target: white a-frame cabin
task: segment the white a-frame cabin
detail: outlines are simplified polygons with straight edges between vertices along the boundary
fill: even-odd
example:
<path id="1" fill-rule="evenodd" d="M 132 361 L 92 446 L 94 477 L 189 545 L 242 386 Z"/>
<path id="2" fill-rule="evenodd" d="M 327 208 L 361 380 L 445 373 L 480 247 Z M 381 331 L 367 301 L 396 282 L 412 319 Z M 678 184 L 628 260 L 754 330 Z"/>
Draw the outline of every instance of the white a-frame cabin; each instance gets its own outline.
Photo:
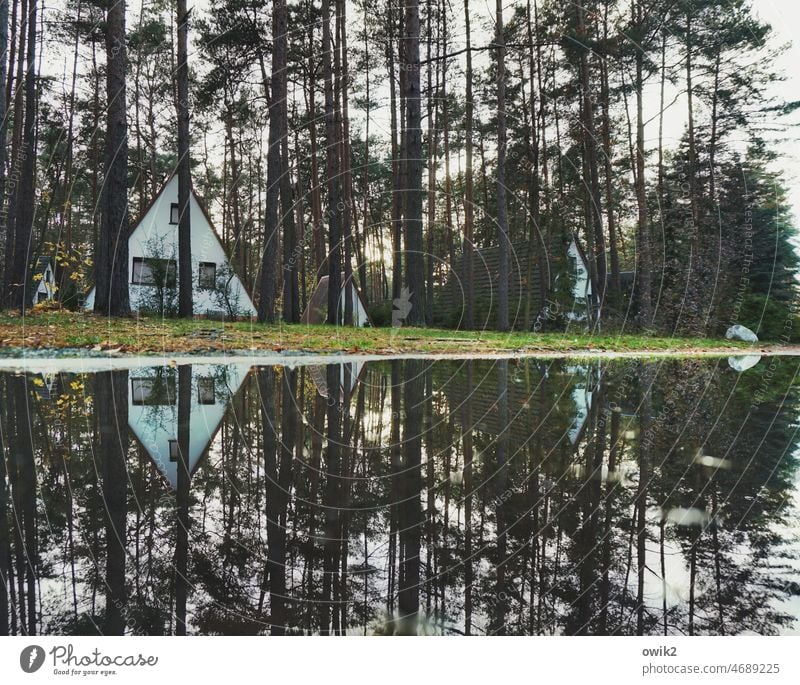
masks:
<path id="1" fill-rule="evenodd" d="M 178 271 L 178 226 L 180 211 L 178 200 L 178 177 L 174 174 L 165 184 L 144 214 L 132 228 L 129 237 L 129 281 L 130 303 L 132 311 L 159 310 L 154 304 L 156 298 L 175 297 Z M 256 316 L 256 310 L 246 290 L 233 269 L 207 212 L 192 189 L 190 197 L 191 240 L 194 314 L 230 318 Z M 94 306 L 95 289 L 93 287 L 85 299 L 84 307 L 90 311 Z M 172 290 L 172 295 L 164 295 L 165 290 Z"/>

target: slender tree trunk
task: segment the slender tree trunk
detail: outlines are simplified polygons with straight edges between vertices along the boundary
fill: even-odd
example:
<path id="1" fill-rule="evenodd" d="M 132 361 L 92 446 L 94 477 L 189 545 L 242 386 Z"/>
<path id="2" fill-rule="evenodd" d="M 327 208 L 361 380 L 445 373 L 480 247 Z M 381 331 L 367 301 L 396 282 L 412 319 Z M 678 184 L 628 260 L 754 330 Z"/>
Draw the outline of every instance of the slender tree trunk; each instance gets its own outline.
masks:
<path id="1" fill-rule="evenodd" d="M 397 300 L 401 297 L 402 281 L 402 213 L 403 201 L 401 193 L 396 191 L 402 186 L 402 165 L 400 147 L 398 140 L 399 130 L 397 110 L 398 104 L 397 85 L 395 75 L 395 64 L 394 39 L 397 26 L 394 6 L 390 3 L 388 10 L 388 19 L 387 64 L 389 72 L 390 92 L 390 116 L 392 167 L 392 186 L 395 191 L 392 195 L 391 222 L 391 230 L 393 250 L 392 263 L 392 299 Z"/>
<path id="2" fill-rule="evenodd" d="M 241 176 L 236 150 L 236 140 L 233 127 L 233 104 L 228 102 L 225 117 L 226 134 L 228 145 L 228 157 L 230 165 L 230 189 L 227 196 L 230 200 L 224 203 L 230 207 L 234 248 L 232 252 L 235 256 L 234 265 L 238 268 L 244 283 L 248 283 L 248 273 L 246 261 L 244 257 L 244 237 L 242 233 L 240 198 L 239 192 Z"/>
<path id="3" fill-rule="evenodd" d="M 69 281 L 69 277 L 72 270 L 69 260 L 64 268 L 59 265 L 58 253 L 61 249 L 63 239 L 63 253 L 68 258 L 73 254 L 72 232 L 74 178 L 74 136 L 76 91 L 78 75 L 78 62 L 80 43 L 80 34 L 76 26 L 73 47 L 72 72 L 68 111 L 68 122 L 66 144 L 66 163 L 64 183 L 64 194 L 61 204 L 61 216 L 58 239 L 56 243 L 56 257 L 54 266 L 56 270 L 56 281 L 58 285 L 58 298 L 62 303 Z M 82 20 L 82 0 L 78 0 L 76 11 L 76 21 L 79 25 Z M 137 135 L 139 131 L 138 122 L 138 95 L 136 101 L 137 123 Z M 0 184 L 0 198 L 2 195 L 2 184 Z"/>
<path id="4" fill-rule="evenodd" d="M 323 0 L 322 7 L 323 39 L 323 60 L 325 107 L 326 155 L 326 168 L 328 199 L 327 211 L 329 228 L 328 280 L 328 324 L 341 324 L 340 307 L 341 285 L 341 240 L 342 202 L 339 151 L 334 93 L 333 50 L 330 21 L 330 0 Z"/>
<path id="5" fill-rule="evenodd" d="M 338 45 L 340 50 L 341 58 L 340 92 L 341 96 L 341 161 L 343 184 L 343 197 L 344 205 L 343 212 L 342 241 L 344 249 L 344 260 L 343 281 L 346 287 L 344 306 L 344 323 L 349 326 L 353 326 L 353 299 L 350 295 L 353 284 L 352 256 L 353 248 L 353 193 L 349 115 L 349 66 L 347 48 L 346 8 L 347 4 L 346 0 L 337 0 L 337 9 Z"/>
<path id="6" fill-rule="evenodd" d="M 279 186 L 281 221 L 283 240 L 283 272 L 282 309 L 283 319 L 288 322 L 300 320 L 297 301 L 297 271 L 296 238 L 294 234 L 294 215 L 292 208 L 291 178 L 289 172 L 288 139 L 288 116 L 287 55 L 288 46 L 287 35 L 288 12 L 285 0 L 277 0 L 273 5 L 272 100 L 270 110 L 270 137 L 273 131 L 272 124 L 276 123 L 277 133 L 275 144 L 280 146 L 277 153 L 279 157 L 279 177 L 275 179 Z M 277 117 L 277 122 L 272 120 L 273 112 Z"/>
<path id="7" fill-rule="evenodd" d="M 434 63 L 432 59 L 433 27 L 433 0 L 427 0 L 427 26 L 426 35 L 427 55 L 427 101 L 426 112 L 428 120 L 427 141 L 428 164 L 427 173 L 427 197 L 425 273 L 426 289 L 426 325 L 432 325 L 433 304 L 434 240 L 436 213 L 436 169 L 438 130 L 438 104 L 433 81 Z M 436 63 L 436 87 L 438 91 L 438 58 Z"/>
<path id="8" fill-rule="evenodd" d="M 267 183 L 265 233 L 264 237 L 265 245 L 262 259 L 260 296 L 258 308 L 258 321 L 272 323 L 275 317 L 276 281 L 276 271 L 278 267 L 279 221 L 279 209 L 282 167 L 282 139 L 285 134 L 284 108 L 286 93 L 286 7 L 285 0 L 277 0 L 273 5 L 272 27 L 273 33 L 272 55 L 271 98 L 269 104 L 269 138 L 267 158 Z"/>
<path id="9" fill-rule="evenodd" d="M 464 0 L 465 30 L 466 67 L 465 140 L 465 207 L 464 230 L 464 270 L 463 279 L 466 302 L 466 311 L 465 320 L 466 328 L 471 329 L 475 327 L 475 310 L 473 280 L 474 210 L 473 151 L 473 75 L 471 45 L 471 34 L 469 0 Z"/>
<path id="10" fill-rule="evenodd" d="M 444 56 L 444 62 L 441 67 L 441 85 L 440 108 L 443 132 L 443 150 L 445 170 L 445 210 L 446 234 L 449 262 L 452 269 L 455 264 L 455 244 L 453 232 L 453 190 L 450 166 L 450 117 L 447 90 L 447 71 L 448 61 Z M 447 1 L 443 0 L 440 7 L 441 39 L 441 52 L 446 57 L 448 48 Z"/>
<path id="11" fill-rule="evenodd" d="M 636 136 L 636 191 L 638 212 L 637 231 L 637 238 L 639 258 L 638 281 L 640 324 L 645 327 L 650 326 L 652 318 L 651 289 L 650 230 L 645 185 L 644 161 L 644 135 L 643 96 L 644 78 L 643 74 L 644 54 L 644 46 L 640 44 L 636 50 L 636 101 L 637 113 Z M 641 0 L 636 0 L 636 20 L 640 36 L 643 36 L 643 10 Z"/>
<path id="12" fill-rule="evenodd" d="M 31 251 L 35 210 L 36 130 L 37 95 L 36 90 L 36 47 L 37 25 L 37 0 L 29 0 L 27 20 L 27 50 L 25 84 L 25 107 L 20 184 L 16 199 L 17 203 L 16 222 L 14 229 L 14 246 L 10 295 L 12 306 L 24 311 L 29 296 Z"/>
<path id="13" fill-rule="evenodd" d="M 606 213 L 608 227 L 609 249 L 611 276 L 611 289 L 615 303 L 619 306 L 621 294 L 620 269 L 616 235 L 615 206 L 613 195 L 613 167 L 612 162 L 613 152 L 611 140 L 611 131 L 609 73 L 607 64 L 608 56 L 604 56 L 600 63 L 601 77 L 602 125 Z M 606 0 L 604 7 L 603 22 L 603 45 L 608 46 L 608 18 L 609 0 Z"/>
<path id="14" fill-rule="evenodd" d="M 187 604 L 189 584 L 188 569 L 189 532 L 191 521 L 189 510 L 189 497 L 190 473 L 189 458 L 191 423 L 192 385 L 192 365 L 183 365 L 178 368 L 178 384 L 177 411 L 178 415 L 177 430 L 178 452 L 176 501 L 177 511 L 176 537 L 174 570 L 176 635 L 183 636 L 187 634 Z"/>
<path id="15" fill-rule="evenodd" d="M 5 257 L 2 300 L 9 305 L 13 305 L 11 298 L 11 287 L 15 276 L 13 270 L 18 203 L 18 197 L 20 189 L 19 176 L 21 165 L 20 155 L 24 118 L 24 89 L 22 85 L 25 75 L 25 48 L 27 33 L 28 0 L 21 0 L 19 8 L 20 12 L 19 28 L 16 28 L 17 3 L 15 3 L 11 26 L 16 29 L 12 34 L 10 57 L 14 57 L 15 44 L 17 35 L 19 42 L 16 51 L 16 75 L 8 78 L 7 100 L 13 95 L 13 122 L 10 164 L 9 172 L 16 180 L 10 193 L 5 221 L 6 226 L 5 245 Z M 14 70 L 14 62 L 9 60 L 9 70 Z"/>
<path id="16" fill-rule="evenodd" d="M 8 78 L 9 40 L 9 11 L 8 0 L 0 0 L 0 235 L 7 229 L 7 209 L 5 199 L 6 177 L 6 159 L 7 153 L 6 146 L 8 122 L 7 110 L 6 83 Z M 6 269 L 6 262 L 0 265 L 0 273 Z M 13 68 L 13 56 L 10 63 Z M 0 274 L 0 284 L 3 278 Z"/>
<path id="17" fill-rule="evenodd" d="M 534 36 L 538 36 L 538 13 L 534 10 L 533 16 L 531 10 L 531 1 L 527 0 L 526 9 L 527 38 L 529 43 L 528 58 L 530 93 L 529 149 L 530 163 L 530 197 L 529 201 L 530 223 L 526 264 L 526 293 L 524 319 L 524 330 L 531 330 L 533 311 L 532 303 L 533 297 L 532 281 L 534 276 L 533 270 L 535 253 L 538 270 L 538 306 L 540 310 L 544 307 L 546 296 L 546 286 L 548 269 L 547 256 L 547 246 L 540 227 L 541 207 L 540 159 L 539 133 L 537 109 L 537 82 L 535 77 L 541 67 L 534 54 Z M 541 104 L 541 85 L 539 91 L 539 100 Z M 542 75 L 538 74 L 540 85 Z M 532 18 L 536 25 L 534 30 Z M 537 45 L 536 50 L 541 50 Z"/>
<path id="18" fill-rule="evenodd" d="M 188 25 L 189 17 L 186 0 L 177 0 L 177 89 L 178 153 L 178 200 L 179 206 L 178 247 L 178 316 L 190 318 L 193 314 L 193 268 L 192 264 L 190 203 L 191 185 L 189 109 Z"/>
<path id="19" fill-rule="evenodd" d="M 326 255 L 322 222 L 322 207 L 318 155 L 318 145 L 316 119 L 317 119 L 315 78 L 316 72 L 314 53 L 314 22 L 309 22 L 308 37 L 309 44 L 308 75 L 308 100 L 307 105 L 309 124 L 309 137 L 311 164 L 311 210 L 314 254 L 316 271 L 315 285 L 321 274 Z"/>
<path id="20" fill-rule="evenodd" d="M 509 260 L 510 251 L 505 177 L 507 148 L 507 136 L 505 104 L 506 95 L 505 72 L 505 44 L 502 8 L 502 0 L 496 0 L 495 41 L 497 52 L 497 115 L 498 142 L 496 178 L 497 182 L 497 215 L 499 254 L 498 285 L 498 307 L 497 330 L 506 331 L 510 330 L 509 311 L 510 267 Z"/>
<path id="21" fill-rule="evenodd" d="M 405 149 L 406 169 L 404 190 L 405 200 L 404 233 L 406 248 L 406 282 L 410 292 L 411 309 L 407 318 L 408 324 L 425 325 L 426 311 L 422 204 L 422 170 L 423 166 L 421 124 L 420 56 L 419 50 L 420 34 L 419 0 L 407 0 L 405 8 L 404 47 L 402 54 L 402 67 L 404 76 L 405 122 L 404 130 L 406 141 Z"/>
<path id="22" fill-rule="evenodd" d="M 592 286 L 594 304 L 597 308 L 596 316 L 602 309 L 606 286 L 606 269 L 605 242 L 602 221 L 596 146 L 596 136 L 593 111 L 594 105 L 591 90 L 591 78 L 587 53 L 589 47 L 580 47 L 581 114 L 583 127 L 582 133 L 584 148 L 585 162 L 584 177 L 587 190 L 588 215 L 587 220 L 587 236 L 588 252 L 590 256 L 589 269 Z M 579 4 L 575 8 L 577 38 L 582 46 L 587 46 L 588 34 L 585 22 L 585 8 Z"/>

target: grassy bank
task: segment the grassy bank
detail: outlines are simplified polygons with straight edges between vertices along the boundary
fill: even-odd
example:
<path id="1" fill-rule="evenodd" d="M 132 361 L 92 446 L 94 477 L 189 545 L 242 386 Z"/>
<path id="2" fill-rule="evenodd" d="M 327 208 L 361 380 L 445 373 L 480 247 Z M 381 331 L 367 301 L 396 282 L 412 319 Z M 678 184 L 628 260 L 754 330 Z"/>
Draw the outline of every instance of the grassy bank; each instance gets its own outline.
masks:
<path id="1" fill-rule="evenodd" d="M 8 354 L 24 349 L 80 349 L 128 354 L 183 353 L 217 353 L 235 350 L 325 352 L 340 352 L 376 354 L 425 353 L 464 354 L 514 352 L 527 353 L 548 352 L 563 353 L 583 351 L 652 352 L 674 352 L 724 351 L 749 348 L 747 344 L 711 339 L 672 338 L 631 335 L 542 334 L 522 333 L 503 334 L 491 331 L 457 331 L 405 327 L 400 329 L 372 328 L 361 329 L 282 324 L 264 325 L 249 322 L 223 323 L 204 320 L 190 321 L 149 318 L 111 319 L 72 312 L 53 311 L 28 314 L 24 317 L 6 314 L 0 315 L 0 350 Z M 769 349 L 769 345 L 759 345 L 758 349 Z"/>

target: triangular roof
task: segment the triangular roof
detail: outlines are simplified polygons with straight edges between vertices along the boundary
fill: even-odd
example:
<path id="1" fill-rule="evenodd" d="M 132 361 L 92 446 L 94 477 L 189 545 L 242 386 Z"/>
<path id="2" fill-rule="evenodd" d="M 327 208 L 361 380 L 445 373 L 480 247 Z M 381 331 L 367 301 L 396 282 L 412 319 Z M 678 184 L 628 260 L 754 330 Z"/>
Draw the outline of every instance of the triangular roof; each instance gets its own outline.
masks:
<path id="1" fill-rule="evenodd" d="M 177 173 L 172 173 L 166 177 L 159 189 L 147 204 L 143 210 L 129 228 L 129 239 L 144 220 L 150 211 L 157 203 L 166 190 L 171 181 L 177 176 Z M 219 244 L 229 262 L 231 262 L 231 257 L 215 227 L 214 221 L 211 217 L 207 207 L 195 190 L 193 183 L 189 193 L 193 197 L 207 222 L 212 233 Z"/>
<path id="2" fill-rule="evenodd" d="M 323 323 L 309 321 L 315 311 L 321 311 L 325 313 L 327 318 L 329 275 L 323 275 L 320 278 L 314 290 L 308 300 L 306 307 L 301 316 L 300 322 L 305 323 Z M 374 326 L 365 301 L 361 292 L 353 278 L 347 281 L 342 284 L 342 292 L 347 287 L 351 287 L 356 294 L 359 302 L 365 313 L 367 322 L 369 326 Z"/>

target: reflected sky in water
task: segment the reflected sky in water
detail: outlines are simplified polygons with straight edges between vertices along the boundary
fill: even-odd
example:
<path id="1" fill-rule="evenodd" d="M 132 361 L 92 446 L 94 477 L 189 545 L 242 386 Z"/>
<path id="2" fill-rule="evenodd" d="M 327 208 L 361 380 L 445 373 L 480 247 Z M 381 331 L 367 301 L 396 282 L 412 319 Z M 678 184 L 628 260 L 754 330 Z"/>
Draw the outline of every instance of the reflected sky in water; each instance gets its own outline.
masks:
<path id="1" fill-rule="evenodd" d="M 223 364 L 168 365 L 89 373 L 0 374 L 2 470 L 0 484 L 0 634 L 691 634 L 800 633 L 798 358 L 578 360 L 399 360 L 259 368 L 235 357 Z"/>

